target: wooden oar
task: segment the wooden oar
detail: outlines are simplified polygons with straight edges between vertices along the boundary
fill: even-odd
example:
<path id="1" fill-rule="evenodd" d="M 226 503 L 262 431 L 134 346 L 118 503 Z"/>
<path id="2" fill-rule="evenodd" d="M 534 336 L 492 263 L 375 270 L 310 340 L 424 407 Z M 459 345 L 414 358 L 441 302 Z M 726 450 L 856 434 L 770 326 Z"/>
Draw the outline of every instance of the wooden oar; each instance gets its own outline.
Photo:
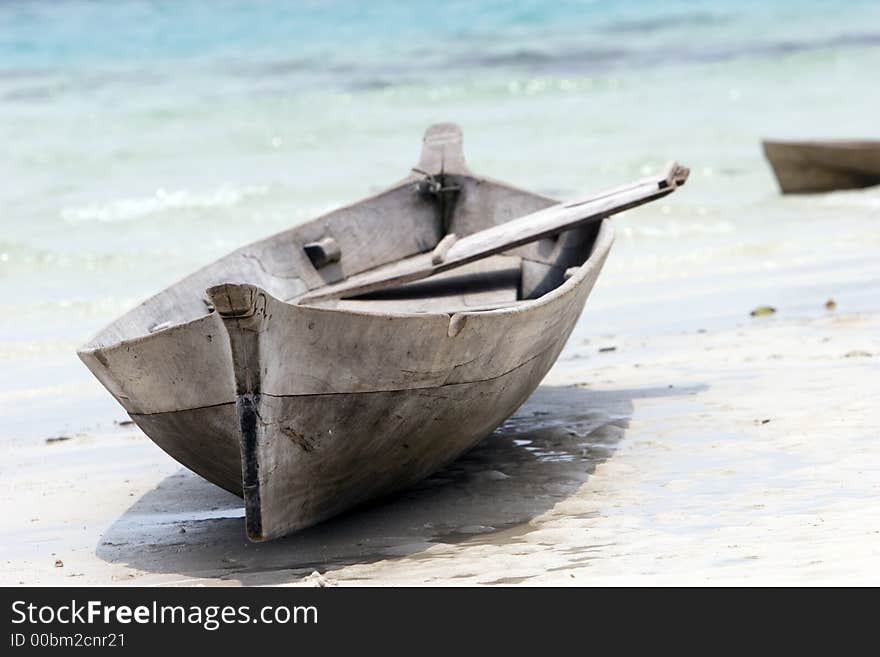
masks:
<path id="1" fill-rule="evenodd" d="M 458 239 L 453 233 L 445 236 L 433 250 L 352 276 L 338 283 L 319 288 L 296 299 L 297 304 L 336 298 L 348 298 L 423 279 L 444 271 L 562 232 L 589 222 L 595 222 L 612 215 L 668 195 L 687 180 L 689 170 L 673 161 L 658 175 L 581 199 L 558 204 Z"/>

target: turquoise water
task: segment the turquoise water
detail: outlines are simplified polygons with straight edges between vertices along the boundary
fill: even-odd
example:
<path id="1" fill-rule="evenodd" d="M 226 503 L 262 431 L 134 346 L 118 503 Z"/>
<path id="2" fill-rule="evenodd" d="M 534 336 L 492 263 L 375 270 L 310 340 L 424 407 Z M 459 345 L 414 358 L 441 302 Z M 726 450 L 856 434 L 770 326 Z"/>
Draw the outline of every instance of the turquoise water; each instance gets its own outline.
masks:
<path id="1" fill-rule="evenodd" d="M 578 331 L 657 331 L 682 315 L 678 304 L 667 301 L 647 324 L 631 305 L 655 302 L 668 289 L 685 290 L 702 305 L 692 314 L 703 323 L 740 315 L 716 290 L 761 289 L 760 299 L 799 311 L 798 299 L 773 292 L 774 271 L 798 271 L 815 297 L 827 294 L 813 268 L 830 263 L 851 272 L 850 307 L 867 308 L 876 302 L 857 291 L 867 263 L 876 261 L 880 193 L 874 190 L 795 199 L 781 199 L 758 145 L 762 137 L 879 137 L 880 2 L 520 2 L 151 2 L 46 2 L 0 2 L 0 222 L 0 415 L 12 420 L 0 438 L 30 433 L 85 430 L 122 414 L 73 357 L 75 347 L 130 306 L 232 249 L 375 190 L 403 176 L 417 158 L 421 133 L 431 122 L 452 120 L 464 127 L 468 160 L 475 170 L 562 198 L 638 177 L 675 158 L 693 167 L 690 184 L 666 203 L 637 210 L 619 221 L 619 243 Z"/>

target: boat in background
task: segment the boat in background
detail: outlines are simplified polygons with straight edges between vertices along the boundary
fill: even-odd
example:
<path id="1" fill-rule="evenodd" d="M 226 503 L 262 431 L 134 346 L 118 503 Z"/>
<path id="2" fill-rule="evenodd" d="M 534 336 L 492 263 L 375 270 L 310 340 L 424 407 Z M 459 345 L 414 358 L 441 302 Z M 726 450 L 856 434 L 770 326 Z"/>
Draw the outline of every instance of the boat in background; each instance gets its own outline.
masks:
<path id="1" fill-rule="evenodd" d="M 244 497 L 247 535 L 254 541 L 276 538 L 321 521 L 365 501 L 414 483 L 446 465 L 492 432 L 530 396 L 555 361 L 579 317 L 614 240 L 609 215 L 666 196 L 686 181 L 688 170 L 673 163 L 660 175 L 566 204 L 472 173 L 465 163 L 459 127 L 440 123 L 425 133 L 420 163 L 405 178 L 378 194 L 242 248 L 163 291 L 109 325 L 78 352 L 81 359 L 149 437 L 175 459 L 213 483 Z"/>
<path id="2" fill-rule="evenodd" d="M 788 194 L 825 192 L 836 190 L 863 188 L 880 184 L 880 141 L 776 141 L 764 140 L 763 145 L 764 154 L 771 165 L 783 193 Z"/>

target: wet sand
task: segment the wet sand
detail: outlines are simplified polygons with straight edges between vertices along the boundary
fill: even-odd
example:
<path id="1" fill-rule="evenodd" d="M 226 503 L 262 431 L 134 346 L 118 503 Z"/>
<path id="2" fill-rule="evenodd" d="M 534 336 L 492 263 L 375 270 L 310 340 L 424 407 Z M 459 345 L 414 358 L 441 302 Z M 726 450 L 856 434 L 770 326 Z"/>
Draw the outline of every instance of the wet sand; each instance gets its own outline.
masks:
<path id="1" fill-rule="evenodd" d="M 769 296 L 734 281 L 738 296 L 717 285 L 733 318 L 706 327 L 706 303 L 700 303 L 695 280 L 684 279 L 666 299 L 628 282 L 628 312 L 611 312 L 623 288 L 610 267 L 562 357 L 534 396 L 496 433 L 456 463 L 416 487 L 286 539 L 258 545 L 245 540 L 241 501 L 182 468 L 133 426 L 113 426 L 60 441 L 19 440 L 7 447 L 3 460 L 0 583 L 48 585 L 123 584 L 227 585 L 312 584 L 362 585 L 663 584 L 880 584 L 880 410 L 880 313 L 869 308 L 880 296 L 877 265 L 846 268 L 837 263 L 818 278 L 793 268 L 777 271 L 769 284 L 796 309 L 765 317 L 749 317 L 749 309 Z M 681 311 L 673 326 L 654 321 L 651 304 L 673 304 Z M 824 308 L 826 288 L 814 281 L 823 280 L 839 292 L 837 309 Z M 609 325 L 627 326 L 621 333 L 607 332 Z"/>

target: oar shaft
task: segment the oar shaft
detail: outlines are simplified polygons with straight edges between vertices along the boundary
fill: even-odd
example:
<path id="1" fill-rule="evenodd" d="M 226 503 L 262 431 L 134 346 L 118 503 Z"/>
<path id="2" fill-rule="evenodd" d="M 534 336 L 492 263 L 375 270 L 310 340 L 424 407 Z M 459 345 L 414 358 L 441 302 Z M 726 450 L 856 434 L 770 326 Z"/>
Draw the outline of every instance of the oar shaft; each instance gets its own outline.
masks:
<path id="1" fill-rule="evenodd" d="M 299 303 L 326 299 L 351 297 L 422 279 L 531 242 L 607 217 L 668 195 L 687 180 L 689 170 L 673 162 L 668 165 L 661 174 L 577 200 L 558 204 L 458 239 L 453 235 L 446 236 L 432 252 L 421 254 L 353 276 L 339 283 L 317 289 L 298 299 Z"/>

